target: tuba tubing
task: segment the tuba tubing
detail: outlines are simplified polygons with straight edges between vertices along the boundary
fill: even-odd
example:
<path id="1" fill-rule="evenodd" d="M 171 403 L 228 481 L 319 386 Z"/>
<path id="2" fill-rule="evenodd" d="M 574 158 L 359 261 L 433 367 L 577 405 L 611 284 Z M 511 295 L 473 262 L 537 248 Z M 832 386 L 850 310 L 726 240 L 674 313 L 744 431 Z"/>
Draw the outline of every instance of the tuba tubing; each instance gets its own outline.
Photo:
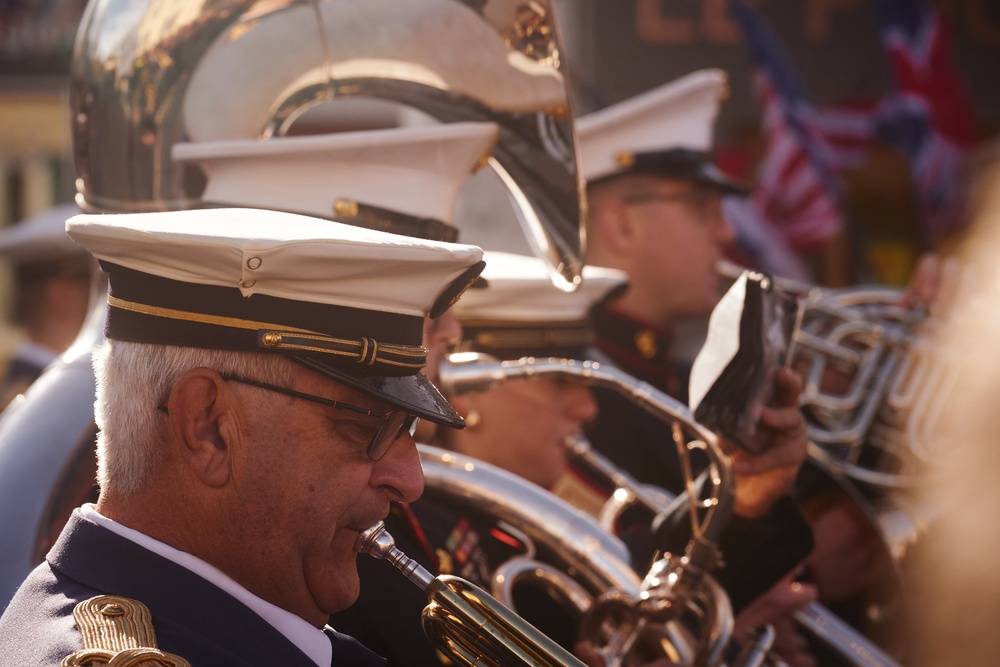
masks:
<path id="1" fill-rule="evenodd" d="M 643 582 L 632 567 L 628 549 L 619 538 L 602 527 L 592 516 L 542 488 L 496 466 L 426 444 L 417 444 L 428 492 L 455 500 L 517 530 L 530 549 L 526 555 L 513 558 L 500 565 L 493 574 L 491 594 L 513 609 L 512 589 L 518 583 L 525 582 L 544 587 L 557 599 L 571 606 L 574 612 L 586 615 L 599 601 L 594 598 L 613 591 L 620 599 L 633 600 L 640 594 Z M 689 633 L 683 626 L 667 622 L 654 629 L 657 640 L 671 645 L 681 664 L 695 664 L 696 645 Z M 710 623 L 728 636 L 732 626 L 731 609 L 725 604 L 715 605 Z M 558 568 L 537 559 L 535 545 L 544 545 L 546 553 L 558 560 Z M 631 664 L 620 655 L 605 654 L 611 664 Z M 710 588 L 708 595 L 724 595 L 719 587 L 711 588 L 712 579 L 707 578 Z"/>
<path id="2" fill-rule="evenodd" d="M 648 613 L 667 623 L 679 614 L 694 613 L 703 620 L 702 631 L 695 653 L 694 664 L 719 665 L 732 634 L 732 614 L 728 598 L 709 575 L 719 562 L 718 541 L 731 514 L 735 479 L 730 458 L 722 449 L 715 434 L 694 420 L 688 407 L 647 383 L 641 382 L 616 368 L 589 361 L 526 358 L 515 361 L 499 361 L 484 354 L 462 353 L 450 356 L 440 369 L 439 384 L 446 395 L 483 391 L 509 379 L 527 379 L 540 376 L 573 379 L 587 384 L 607 387 L 620 393 L 667 424 L 682 424 L 698 438 L 694 446 L 701 446 L 710 459 L 713 501 L 704 504 L 705 514 L 681 557 L 668 556 L 656 563 L 641 583 L 638 596 L 632 596 L 623 605 L 633 610 L 626 613 L 637 620 L 624 634 L 641 633 L 647 624 L 645 617 Z M 624 607 L 620 600 L 601 600 L 592 607 L 584 621 L 584 627 L 600 628 L 605 614 L 617 614 Z M 617 645 L 628 652 L 637 634 L 631 638 L 619 636 L 610 638 L 612 655 L 604 654 L 606 659 L 623 660 L 626 656 L 613 654 Z"/>
<path id="3" fill-rule="evenodd" d="M 845 622 L 820 603 L 813 601 L 793 613 L 793 617 L 800 626 L 835 651 L 843 658 L 856 667 L 899 667 L 899 663 L 854 628 Z M 674 496 L 662 488 L 651 489 L 648 485 L 642 485 L 593 448 L 586 438 L 579 434 L 569 438 L 566 442 L 572 456 L 582 459 L 592 468 L 605 475 L 620 489 L 626 492 L 623 497 L 611 498 L 601 512 L 599 519 L 601 525 L 610 531 L 618 515 L 629 505 L 638 503 L 653 512 L 663 511 Z M 744 666 L 757 660 L 749 655 L 736 663 Z M 768 634 L 764 633 L 757 641 L 765 641 Z"/>
<path id="4" fill-rule="evenodd" d="M 863 486 L 880 492 L 912 488 L 922 459 L 916 447 L 897 438 L 872 438 L 873 431 L 888 428 L 886 421 L 892 411 L 908 413 L 913 420 L 928 413 L 915 404 L 923 396 L 936 403 L 939 386 L 922 380 L 931 360 L 916 357 L 930 321 L 926 308 L 906 308 L 899 304 L 904 290 L 887 286 L 869 285 L 840 288 L 827 288 L 775 275 L 772 279 L 777 289 L 798 299 L 799 310 L 788 357 L 798 364 L 804 364 L 804 385 L 800 403 L 808 417 L 809 459 L 834 474 L 847 476 Z M 846 371 L 851 386 L 832 392 L 822 386 L 828 370 Z M 724 259 L 716 264 L 719 275 L 731 279 L 738 277 L 745 268 Z M 899 426 L 892 426 L 891 431 L 902 436 Z"/>
<path id="5" fill-rule="evenodd" d="M 712 433 L 695 422 L 687 407 L 648 384 L 631 377 L 618 369 L 593 362 L 556 359 L 539 360 L 531 358 L 501 362 L 485 355 L 474 353 L 453 354 L 443 363 L 440 372 L 440 384 L 446 395 L 484 391 L 506 380 L 546 375 L 580 378 L 593 384 L 608 386 L 631 396 L 637 404 L 664 418 L 679 418 L 690 424 L 700 434 L 705 433 L 717 447 L 717 439 Z M 898 663 L 870 640 L 818 602 L 813 602 L 792 614 L 799 624 L 855 667 L 898 667 Z M 667 490 L 640 485 L 635 479 L 592 448 L 585 437 L 578 435 L 567 440 L 567 446 L 572 456 L 583 458 L 596 470 L 608 476 L 618 488 L 626 491 L 631 503 L 639 503 L 654 512 L 662 512 L 673 497 Z M 724 521 L 718 521 L 710 534 L 699 540 L 692 540 L 686 558 L 695 557 L 702 568 L 711 557 L 693 555 L 709 553 L 718 540 Z M 622 507 L 606 508 L 601 513 L 601 527 L 610 533 L 613 522 Z"/>
<path id="6" fill-rule="evenodd" d="M 715 568 L 718 557 L 716 546 L 732 512 L 735 478 L 729 456 L 723 451 L 716 434 L 697 422 L 687 406 L 648 383 L 639 380 L 614 367 L 591 361 L 551 358 L 545 359 L 527 358 L 511 361 L 500 361 L 480 353 L 457 353 L 449 356 L 441 366 L 439 373 L 441 390 L 447 395 L 484 391 L 506 380 L 543 376 L 578 380 L 590 385 L 607 387 L 620 393 L 651 414 L 668 423 L 680 421 L 690 428 L 705 445 L 705 450 L 716 472 L 712 479 L 715 501 L 708 509 L 699 531 L 699 539 L 692 539 L 685 555 L 686 565 L 678 583 L 683 589 L 686 577 L 692 579 L 691 585 L 696 586 L 701 574 Z"/>

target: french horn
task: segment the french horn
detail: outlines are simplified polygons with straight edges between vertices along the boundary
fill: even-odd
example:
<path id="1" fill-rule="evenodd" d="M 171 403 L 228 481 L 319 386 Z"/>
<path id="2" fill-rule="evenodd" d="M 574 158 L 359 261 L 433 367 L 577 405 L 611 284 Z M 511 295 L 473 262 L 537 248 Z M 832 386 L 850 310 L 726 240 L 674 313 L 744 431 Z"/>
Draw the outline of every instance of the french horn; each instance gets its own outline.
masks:
<path id="1" fill-rule="evenodd" d="M 960 376 L 953 351 L 937 343 L 942 328 L 966 326 L 953 317 L 943 318 L 924 307 L 903 307 L 903 289 L 878 285 L 826 288 L 776 276 L 775 286 L 798 300 L 798 314 L 788 362 L 805 377 L 800 404 L 807 419 L 810 461 L 836 484 L 848 483 L 892 559 L 892 579 L 902 578 L 907 554 L 942 511 L 914 493 L 917 486 L 946 464 L 950 453 L 962 444 L 953 441 L 943 423 L 953 405 Z M 724 260 L 717 267 L 722 276 L 733 278 L 744 269 Z M 872 611 L 876 617 L 896 612 Z"/>

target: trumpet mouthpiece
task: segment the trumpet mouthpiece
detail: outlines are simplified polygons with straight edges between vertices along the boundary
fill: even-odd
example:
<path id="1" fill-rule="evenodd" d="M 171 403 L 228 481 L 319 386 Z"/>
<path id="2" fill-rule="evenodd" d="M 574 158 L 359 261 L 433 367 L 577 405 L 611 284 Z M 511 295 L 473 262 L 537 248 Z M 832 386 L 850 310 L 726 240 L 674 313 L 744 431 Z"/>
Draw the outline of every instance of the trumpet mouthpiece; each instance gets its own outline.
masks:
<path id="1" fill-rule="evenodd" d="M 395 541 L 391 534 L 389 534 L 384 525 L 384 521 L 380 521 L 359 535 L 358 542 L 360 546 L 359 551 L 375 558 L 386 559 L 395 547 Z"/>
<path id="2" fill-rule="evenodd" d="M 409 579 L 425 591 L 435 577 L 416 561 L 410 558 L 395 546 L 395 540 L 385 527 L 384 522 L 380 521 L 360 534 L 358 538 L 359 551 L 375 558 L 386 560 L 398 569 Z"/>

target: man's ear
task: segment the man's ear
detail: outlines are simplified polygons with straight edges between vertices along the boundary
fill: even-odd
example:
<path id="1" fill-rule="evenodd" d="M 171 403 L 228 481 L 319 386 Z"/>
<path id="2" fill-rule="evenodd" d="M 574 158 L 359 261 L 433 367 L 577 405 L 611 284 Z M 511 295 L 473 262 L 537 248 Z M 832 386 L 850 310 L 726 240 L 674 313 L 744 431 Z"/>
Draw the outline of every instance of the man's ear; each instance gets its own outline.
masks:
<path id="1" fill-rule="evenodd" d="M 222 486 L 230 479 L 234 440 L 238 437 L 239 430 L 231 428 L 234 417 L 233 393 L 227 390 L 225 382 L 216 371 L 205 368 L 197 368 L 184 373 L 171 390 L 168 405 L 168 411 L 171 429 L 180 442 L 179 455 L 197 477 L 210 486 Z"/>
<path id="2" fill-rule="evenodd" d="M 631 251 L 636 240 L 634 222 L 631 217 L 629 208 L 621 197 L 609 196 L 600 198 L 590 210 L 588 214 L 591 218 L 590 228 L 595 235 L 592 245 L 596 253 L 599 249 L 616 257 L 627 256 Z"/>

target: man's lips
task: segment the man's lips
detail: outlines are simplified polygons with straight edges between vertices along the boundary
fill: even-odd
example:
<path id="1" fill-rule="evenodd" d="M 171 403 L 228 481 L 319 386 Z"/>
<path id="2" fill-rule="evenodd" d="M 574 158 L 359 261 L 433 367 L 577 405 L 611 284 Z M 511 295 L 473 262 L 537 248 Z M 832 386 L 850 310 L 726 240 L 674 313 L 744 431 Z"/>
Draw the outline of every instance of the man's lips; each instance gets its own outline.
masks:
<path id="1" fill-rule="evenodd" d="M 353 524 L 346 529 L 356 533 L 356 538 L 354 544 L 354 549 L 356 553 L 361 553 L 362 549 L 360 540 L 361 534 L 368 530 L 386 518 L 388 514 L 388 510 L 377 518 L 368 522 L 360 522 Z"/>

